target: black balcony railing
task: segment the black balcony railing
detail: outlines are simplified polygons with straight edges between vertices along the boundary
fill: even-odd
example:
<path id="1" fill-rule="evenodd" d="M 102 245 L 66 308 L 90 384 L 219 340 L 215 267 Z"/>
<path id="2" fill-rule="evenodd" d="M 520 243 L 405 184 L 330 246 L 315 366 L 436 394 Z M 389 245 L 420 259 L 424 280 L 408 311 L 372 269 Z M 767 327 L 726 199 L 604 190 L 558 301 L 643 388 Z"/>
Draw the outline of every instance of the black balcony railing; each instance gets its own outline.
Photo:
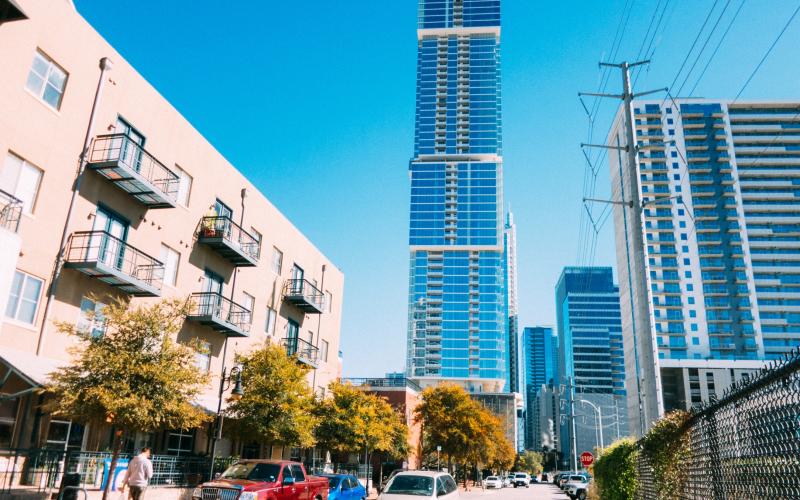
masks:
<path id="1" fill-rule="evenodd" d="M 22 211 L 22 201 L 18 199 L 14 196 L 0 189 L 0 227 L 2 227 L 13 232 L 17 232 Z"/>
<path id="2" fill-rule="evenodd" d="M 226 216 L 207 216 L 202 218 L 198 238 L 200 242 L 210 246 L 235 265 L 251 267 L 257 265 L 260 254 L 260 240 L 246 231 Z"/>
<path id="3" fill-rule="evenodd" d="M 324 312 L 324 293 L 306 279 L 288 279 L 284 288 L 284 294 L 285 300 L 293 304 L 305 312 L 315 314 L 320 314 Z"/>
<path id="4" fill-rule="evenodd" d="M 179 176 L 149 153 L 126 134 L 108 134 L 95 137 L 88 161 L 88 166 L 107 178 L 149 208 L 170 208 L 176 206 L 179 186 Z"/>
<path id="5" fill-rule="evenodd" d="M 252 312 L 218 293 L 212 292 L 192 293 L 193 307 L 188 319 L 207 325 L 216 330 L 231 336 L 248 336 L 252 320 Z"/>
<path id="6" fill-rule="evenodd" d="M 312 344 L 306 341 L 296 337 L 283 338 L 283 342 L 289 356 L 296 356 L 298 360 L 311 366 L 316 367 L 318 363 L 319 349 Z"/>
<path id="7" fill-rule="evenodd" d="M 139 250 L 122 240 L 104 231 L 80 231 L 71 235 L 65 255 L 65 267 L 74 268 L 109 284 L 129 294 L 137 296 L 160 296 L 164 273 L 164 264 L 158 260 Z"/>

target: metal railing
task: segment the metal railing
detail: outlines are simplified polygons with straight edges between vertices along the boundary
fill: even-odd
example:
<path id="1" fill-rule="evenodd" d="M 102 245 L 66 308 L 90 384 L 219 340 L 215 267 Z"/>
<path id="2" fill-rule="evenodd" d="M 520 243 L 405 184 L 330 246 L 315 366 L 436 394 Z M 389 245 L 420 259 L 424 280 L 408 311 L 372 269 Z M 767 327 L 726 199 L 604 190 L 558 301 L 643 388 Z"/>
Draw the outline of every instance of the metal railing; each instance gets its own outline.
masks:
<path id="1" fill-rule="evenodd" d="M 800 350 L 796 350 L 749 377 L 739 381 L 729 388 L 720 400 L 713 400 L 695 409 L 684 429 L 690 444 L 689 459 L 681 462 L 682 472 L 685 479 L 677 488 L 677 499 L 727 499 L 800 498 Z M 645 453 L 640 452 L 637 465 L 638 487 L 637 499 L 658 499 L 659 486 L 656 482 L 654 471 Z"/>
<path id="2" fill-rule="evenodd" d="M 290 279 L 286 281 L 285 291 L 285 295 L 290 296 L 301 297 L 308 302 L 320 310 L 324 310 L 324 293 L 306 279 Z"/>
<path id="3" fill-rule="evenodd" d="M 161 289 L 165 269 L 163 263 L 105 231 L 79 231 L 71 235 L 65 257 L 65 262 L 78 263 L 101 263 L 118 271 L 123 274 L 136 279 L 156 288 Z"/>
<path id="4" fill-rule="evenodd" d="M 95 452 L 42 449 L 0 449 L 0 496 L 12 490 L 44 491 L 58 488 L 65 474 L 77 474 L 81 477 L 79 487 L 90 489 L 101 489 L 113 455 L 109 452 Z M 155 487 L 192 487 L 209 480 L 210 458 L 206 456 L 194 456 L 154 455 L 151 459 L 153 466 L 153 476 L 148 484 Z M 215 462 L 215 470 L 222 471 L 238 460 L 234 457 L 216 457 Z M 133 458 L 131 454 L 120 454 L 118 466 L 124 468 L 125 462 Z"/>
<path id="5" fill-rule="evenodd" d="M 225 240 L 234 246 L 240 248 L 242 252 L 254 260 L 258 260 L 260 255 L 260 243 L 259 239 L 249 233 L 227 216 L 206 216 L 201 219 L 200 232 L 200 238 L 220 238 Z"/>
<path id="6" fill-rule="evenodd" d="M 204 292 L 200 293 L 193 293 L 192 296 L 194 307 L 191 316 L 207 316 L 217 318 L 236 327 L 237 328 L 248 333 L 252 322 L 252 311 L 251 311 L 216 292 Z"/>
<path id="7" fill-rule="evenodd" d="M 283 339 L 283 342 L 287 350 L 287 354 L 290 356 L 296 355 L 300 360 L 308 362 L 315 365 L 318 361 L 319 349 L 312 344 L 302 339 L 295 337 L 288 337 Z"/>
<path id="8" fill-rule="evenodd" d="M 342 378 L 342 382 L 348 382 L 354 386 L 360 386 L 372 388 L 390 388 L 407 387 L 417 391 L 422 391 L 421 387 L 415 382 L 407 378 L 401 378 Z"/>
<path id="9" fill-rule="evenodd" d="M 22 201 L 9 193 L 8 193 L 0 189 L 0 226 L 13 232 L 17 232 L 22 211 L 23 205 Z"/>
<path id="10" fill-rule="evenodd" d="M 178 175 L 167 167 L 127 135 L 128 134 L 112 134 L 98 135 L 94 140 L 88 163 L 93 164 L 102 164 L 113 163 L 136 172 L 173 201 L 177 200 L 180 180 Z"/>

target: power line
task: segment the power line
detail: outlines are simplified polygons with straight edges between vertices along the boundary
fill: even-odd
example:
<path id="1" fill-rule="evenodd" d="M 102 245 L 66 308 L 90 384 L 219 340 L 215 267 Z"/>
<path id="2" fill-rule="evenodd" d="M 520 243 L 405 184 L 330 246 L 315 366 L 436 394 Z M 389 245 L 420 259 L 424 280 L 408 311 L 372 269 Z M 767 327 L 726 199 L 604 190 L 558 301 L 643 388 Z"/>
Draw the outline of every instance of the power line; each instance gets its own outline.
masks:
<path id="1" fill-rule="evenodd" d="M 686 75 L 681 85 L 676 93 L 679 95 L 688 81 L 695 68 L 718 26 L 731 3 L 731 0 L 727 0 L 714 25 L 708 34 L 693 63 Z"/>
<path id="2" fill-rule="evenodd" d="M 675 85 L 686 64 L 702 34 L 707 24 L 710 19 L 713 12 L 715 10 L 719 0 L 715 0 L 705 19 L 696 37 L 693 42 L 672 82 L 669 87 L 671 90 Z"/>
<path id="3" fill-rule="evenodd" d="M 763 64 L 788 28 L 800 10 L 800 6 L 799 4 L 786 23 L 781 31 L 761 59 L 756 67 L 750 75 L 743 86 L 737 94 L 733 101 L 735 103 L 747 87 L 755 75 L 760 69 Z"/>
<path id="4" fill-rule="evenodd" d="M 710 65 L 715 58 L 720 48 L 727 36 L 731 28 L 736 20 L 744 5 L 747 0 L 742 0 L 740 4 L 722 35 L 716 46 L 694 85 L 688 94 L 693 96 L 697 87 L 704 76 Z"/>

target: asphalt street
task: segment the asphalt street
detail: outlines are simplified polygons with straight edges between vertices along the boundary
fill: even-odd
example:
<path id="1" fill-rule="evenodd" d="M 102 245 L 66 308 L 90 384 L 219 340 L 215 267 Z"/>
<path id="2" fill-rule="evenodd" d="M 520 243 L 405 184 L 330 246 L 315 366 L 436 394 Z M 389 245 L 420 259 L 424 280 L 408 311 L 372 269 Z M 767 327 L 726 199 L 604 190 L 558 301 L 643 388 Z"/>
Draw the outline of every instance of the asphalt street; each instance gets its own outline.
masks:
<path id="1" fill-rule="evenodd" d="M 461 491 L 460 496 L 462 500 L 470 500 L 474 499 L 489 500 L 568 500 L 568 496 L 551 483 L 544 484 L 533 484 L 528 488 L 509 488 L 482 490 L 479 488 L 468 491 L 469 492 Z"/>

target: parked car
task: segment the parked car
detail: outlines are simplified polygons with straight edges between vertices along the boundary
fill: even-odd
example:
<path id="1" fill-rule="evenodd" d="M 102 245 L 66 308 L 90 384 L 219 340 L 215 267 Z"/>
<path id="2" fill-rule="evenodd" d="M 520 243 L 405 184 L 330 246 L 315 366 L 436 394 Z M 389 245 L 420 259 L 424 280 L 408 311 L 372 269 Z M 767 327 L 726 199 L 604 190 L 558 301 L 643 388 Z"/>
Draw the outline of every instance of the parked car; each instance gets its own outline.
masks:
<path id="1" fill-rule="evenodd" d="M 494 488 L 498 489 L 503 488 L 503 479 L 498 476 L 488 476 L 484 481 L 484 485 L 487 489 Z"/>
<path id="2" fill-rule="evenodd" d="M 379 496 L 377 500 L 421 500 L 421 498 L 445 498 L 449 500 L 458 500 L 459 492 L 455 481 L 449 473 L 434 471 L 403 471 L 395 475 L 387 484 Z"/>
<path id="3" fill-rule="evenodd" d="M 529 487 L 530 481 L 530 477 L 528 473 L 518 472 L 514 474 L 514 487 Z"/>
<path id="4" fill-rule="evenodd" d="M 302 491 L 303 497 L 312 500 L 329 500 L 329 482 L 327 478 L 308 475 L 301 463 L 288 461 L 268 460 L 242 460 L 228 467 L 217 479 L 202 484 L 193 490 L 192 499 L 225 498 L 236 498 L 240 500 L 260 500 L 268 498 L 275 500 L 294 500 L 298 498 L 298 491 Z"/>
<path id="5" fill-rule="evenodd" d="M 549 477 L 547 473 L 542 473 L 541 478 L 541 482 L 544 483 L 549 482 Z"/>
<path id="6" fill-rule="evenodd" d="M 560 488 L 564 491 L 567 491 L 568 487 L 573 484 L 587 485 L 589 483 L 589 479 L 586 475 L 578 474 L 571 474 L 562 479 L 563 483 Z"/>
<path id="7" fill-rule="evenodd" d="M 575 475 L 571 475 L 566 484 L 564 489 L 572 500 L 585 500 L 587 495 L 588 486 L 591 480 L 588 475 L 580 474 Z"/>
<path id="8" fill-rule="evenodd" d="M 562 473 L 558 473 L 553 476 L 553 483 L 557 486 L 559 486 L 560 481 L 563 476 L 570 474 L 567 472 L 560 472 Z"/>
<path id="9" fill-rule="evenodd" d="M 324 477 L 328 479 L 329 487 L 328 500 L 364 500 L 368 497 L 365 487 L 359 482 L 357 478 L 351 475 L 339 474 L 323 474 L 319 477 Z"/>
<path id="10" fill-rule="evenodd" d="M 506 476 L 503 481 L 504 483 L 504 487 L 512 487 L 514 484 L 514 478 L 513 474 Z"/>
<path id="11" fill-rule="evenodd" d="M 559 475 L 557 479 L 557 486 L 561 489 L 563 490 L 564 486 L 569 479 L 570 475 L 576 474 L 573 472 L 566 472 L 559 474 Z"/>

